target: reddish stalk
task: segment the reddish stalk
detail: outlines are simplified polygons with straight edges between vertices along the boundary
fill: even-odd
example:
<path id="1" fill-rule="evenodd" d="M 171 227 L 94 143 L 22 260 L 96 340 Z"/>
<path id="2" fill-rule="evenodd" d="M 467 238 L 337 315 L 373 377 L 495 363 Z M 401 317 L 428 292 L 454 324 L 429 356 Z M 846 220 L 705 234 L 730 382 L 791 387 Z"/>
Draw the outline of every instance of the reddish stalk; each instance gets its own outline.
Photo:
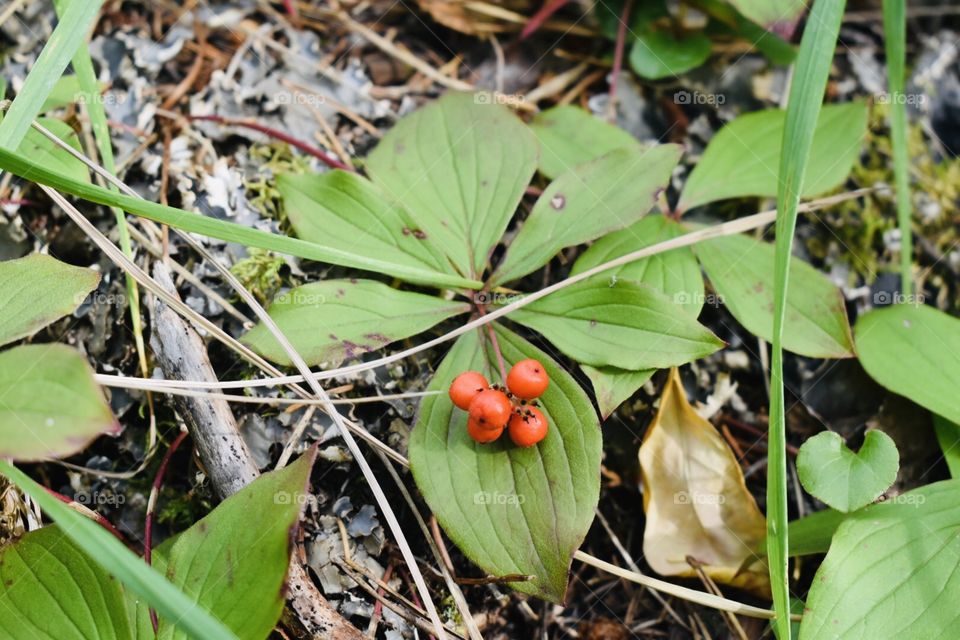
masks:
<path id="1" fill-rule="evenodd" d="M 99 524 L 127 546 L 127 542 L 121 533 L 112 523 L 99 513 L 93 510 L 88 508 L 80 502 L 51 489 L 44 487 L 47 493 L 54 497 L 58 500 L 74 509 L 79 511 Z"/>
<path id="2" fill-rule="evenodd" d="M 520 39 L 525 39 L 534 33 L 555 13 L 569 2 L 569 0 L 547 0 L 543 5 L 528 21 L 521 32 Z"/>
<path id="3" fill-rule="evenodd" d="M 492 324 L 486 324 L 487 335 L 496 356 L 502 383 L 506 386 L 507 375 L 507 371 L 504 359 Z M 486 314 L 486 304 L 477 303 L 476 308 L 481 316 Z"/>
<path id="4" fill-rule="evenodd" d="M 315 157 L 329 167 L 354 172 L 354 168 L 345 164 L 327 153 L 323 150 L 298 139 L 284 132 L 250 120 L 230 118 L 216 115 L 187 116 L 192 121 L 206 121 L 229 126 L 237 126 L 257 131 L 288 144 L 311 156 Z"/>
<path id="5" fill-rule="evenodd" d="M 152 538 L 155 509 L 160 490 L 168 467 L 173 455 L 187 436 L 188 431 L 181 431 L 166 452 L 154 479 L 147 507 L 144 541 L 144 560 L 148 565 L 152 565 Z M 158 620 L 154 609 L 150 608 L 149 613 L 154 632 L 158 631 Z"/>
<path id="6" fill-rule="evenodd" d="M 615 49 L 609 85 L 608 117 L 611 121 L 615 119 L 616 94 L 619 77 L 621 73 L 624 53 L 627 24 L 632 8 L 633 0 L 626 0 L 620 17 L 615 44 Z"/>
<path id="7" fill-rule="evenodd" d="M 294 0 L 282 0 L 282 3 L 286 12 L 291 16 L 295 18 L 299 16 Z"/>
<path id="8" fill-rule="evenodd" d="M 382 600 L 378 599 L 375 604 L 373 613 L 367 631 L 368 636 L 375 637 L 380 618 L 382 614 L 383 605 Z M 386 569 L 381 580 L 386 585 L 392 577 L 394 566 L 391 562 Z M 381 597 L 385 595 L 385 589 L 381 586 L 377 588 L 377 592 Z"/>

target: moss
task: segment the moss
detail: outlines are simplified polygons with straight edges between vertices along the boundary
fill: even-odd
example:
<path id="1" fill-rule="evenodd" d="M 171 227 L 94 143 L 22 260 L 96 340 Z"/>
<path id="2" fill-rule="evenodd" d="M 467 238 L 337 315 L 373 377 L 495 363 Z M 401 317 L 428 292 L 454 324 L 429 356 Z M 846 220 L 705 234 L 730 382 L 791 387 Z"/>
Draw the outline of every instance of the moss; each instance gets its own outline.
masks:
<path id="1" fill-rule="evenodd" d="M 286 173 L 302 174 L 310 171 L 310 159 L 301 155 L 294 155 L 286 143 L 270 143 L 251 147 L 249 152 L 251 163 L 258 166 L 257 178 L 246 181 L 245 186 L 249 203 L 264 216 L 284 222 L 284 218 L 280 194 L 276 187 L 275 175 Z"/>
<path id="2" fill-rule="evenodd" d="M 284 283 L 281 274 L 281 270 L 286 263 L 283 257 L 276 255 L 269 251 L 257 248 L 249 248 L 249 257 L 237 262 L 231 267 L 231 271 L 247 289 L 251 291 L 262 303 L 271 299 Z"/>

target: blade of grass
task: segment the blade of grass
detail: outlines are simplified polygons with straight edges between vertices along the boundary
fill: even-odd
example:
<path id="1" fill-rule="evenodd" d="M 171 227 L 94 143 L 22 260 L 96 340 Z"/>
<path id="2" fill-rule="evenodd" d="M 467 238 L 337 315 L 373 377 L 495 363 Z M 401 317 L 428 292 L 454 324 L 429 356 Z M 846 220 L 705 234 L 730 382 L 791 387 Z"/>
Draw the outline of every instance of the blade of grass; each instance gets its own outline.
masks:
<path id="1" fill-rule="evenodd" d="M 60 524 L 64 533 L 128 588 L 146 601 L 165 617 L 194 638 L 236 640 L 236 636 L 219 621 L 178 589 L 159 573 L 152 569 L 101 526 L 62 503 L 27 475 L 9 462 L 0 459 L 0 473 L 8 478 L 33 499 L 43 510 Z"/>
<path id="2" fill-rule="evenodd" d="M 81 45 L 77 49 L 72 59 L 72 66 L 78 79 L 84 104 L 89 118 L 99 158 L 107 172 L 116 175 L 116 169 L 109 128 L 99 86 L 88 47 Z M 146 379 L 149 375 L 142 326 L 139 292 L 135 279 L 129 274 L 125 274 L 127 296 L 132 327 L 141 375 Z M 110 207 L 116 219 L 120 247 L 126 257 L 132 261 L 133 257 L 129 228 L 124 212 L 116 207 Z M 59 16 L 63 17 L 68 5 L 84 3 L 88 0 L 55 0 L 55 8 Z M 156 440 L 156 431 L 155 420 L 151 420 L 148 436 L 147 455 L 153 450 Z M 111 191 L 117 192 L 117 188 L 111 184 L 107 184 Z"/>
<path id="3" fill-rule="evenodd" d="M 901 293 L 904 297 L 912 295 L 912 251 L 911 204 L 909 181 L 909 155 L 907 137 L 907 116 L 904 92 L 905 76 L 905 51 L 906 29 L 905 0 L 883 0 L 883 13 L 884 35 L 888 77 L 888 90 L 890 110 L 890 121 L 898 226 L 900 231 Z"/>
<path id="4" fill-rule="evenodd" d="M 813 138 L 813 134 L 822 104 L 845 4 L 844 0 L 818 0 L 813 4 L 803 36 L 789 95 L 780 162 L 775 232 L 776 246 L 774 289 L 774 327 L 772 352 L 767 497 L 768 562 L 776 617 L 772 624 L 780 640 L 789 640 L 791 636 L 788 570 L 788 536 L 786 435 L 782 337 L 788 285 L 788 269 L 792 248 L 800 195 Z"/>
<path id="5" fill-rule="evenodd" d="M 327 247 L 295 238 L 271 233 L 122 194 L 115 193 L 102 187 L 77 181 L 41 166 L 13 152 L 0 148 L 0 168 L 22 178 L 98 204 L 120 208 L 127 212 L 188 232 L 317 261 L 386 274 L 416 282 L 453 287 L 481 289 L 481 282 L 460 277 L 383 261 L 332 247 Z"/>
<path id="6" fill-rule="evenodd" d="M 38 115 L 45 101 L 77 50 L 85 40 L 88 31 L 98 16 L 103 0 L 84 0 L 70 3 L 37 59 L 6 116 L 0 124 L 0 147 L 9 151 L 15 151 Z"/>

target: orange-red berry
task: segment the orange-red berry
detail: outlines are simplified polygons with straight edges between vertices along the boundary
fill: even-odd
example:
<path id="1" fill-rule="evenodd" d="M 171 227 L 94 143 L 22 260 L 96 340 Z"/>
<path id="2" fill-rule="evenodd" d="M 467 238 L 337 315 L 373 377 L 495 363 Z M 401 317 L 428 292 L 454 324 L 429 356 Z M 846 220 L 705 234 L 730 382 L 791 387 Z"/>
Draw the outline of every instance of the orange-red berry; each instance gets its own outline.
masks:
<path id="1" fill-rule="evenodd" d="M 518 398 L 525 400 L 532 400 L 543 394 L 549 385 L 549 379 L 546 371 L 539 361 L 532 359 L 526 359 L 516 363 L 508 373 L 506 383 L 511 393 Z"/>
<path id="2" fill-rule="evenodd" d="M 510 419 L 508 429 L 511 440 L 519 447 L 528 447 L 537 444 L 546 437 L 548 429 L 548 422 L 545 416 L 535 407 L 522 407 L 517 410 Z"/>
<path id="3" fill-rule="evenodd" d="M 513 408 L 509 399 L 504 392 L 494 389 L 485 389 L 475 396 L 469 406 L 469 413 L 470 419 L 476 422 L 478 426 L 487 429 L 502 429 L 508 422 Z"/>
<path id="4" fill-rule="evenodd" d="M 475 441 L 482 444 L 492 442 L 499 438 L 503 431 L 503 427 L 494 429 L 486 428 L 472 418 L 468 418 L 467 431 L 469 436 Z"/>
<path id="5" fill-rule="evenodd" d="M 489 388 L 489 384 L 486 378 L 478 372 L 472 371 L 467 371 L 457 376 L 451 384 L 449 390 L 449 395 L 454 404 L 461 409 L 466 410 L 468 409 L 472 400 L 483 390 Z"/>

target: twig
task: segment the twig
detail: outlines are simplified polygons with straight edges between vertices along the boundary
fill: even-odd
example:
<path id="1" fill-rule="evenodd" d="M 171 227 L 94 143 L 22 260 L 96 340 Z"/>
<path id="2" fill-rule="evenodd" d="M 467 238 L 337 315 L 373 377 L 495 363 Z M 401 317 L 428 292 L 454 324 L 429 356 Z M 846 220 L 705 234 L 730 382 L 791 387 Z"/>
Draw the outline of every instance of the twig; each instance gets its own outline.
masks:
<path id="1" fill-rule="evenodd" d="M 164 456 L 154 479 L 148 501 L 146 515 L 144 539 L 144 559 L 147 565 L 152 565 L 152 554 L 153 528 L 156 505 L 166 472 L 173 455 L 188 435 L 188 431 L 181 431 L 172 443 Z M 150 606 L 149 615 L 155 634 L 159 631 L 159 624 L 155 610 Z"/>

